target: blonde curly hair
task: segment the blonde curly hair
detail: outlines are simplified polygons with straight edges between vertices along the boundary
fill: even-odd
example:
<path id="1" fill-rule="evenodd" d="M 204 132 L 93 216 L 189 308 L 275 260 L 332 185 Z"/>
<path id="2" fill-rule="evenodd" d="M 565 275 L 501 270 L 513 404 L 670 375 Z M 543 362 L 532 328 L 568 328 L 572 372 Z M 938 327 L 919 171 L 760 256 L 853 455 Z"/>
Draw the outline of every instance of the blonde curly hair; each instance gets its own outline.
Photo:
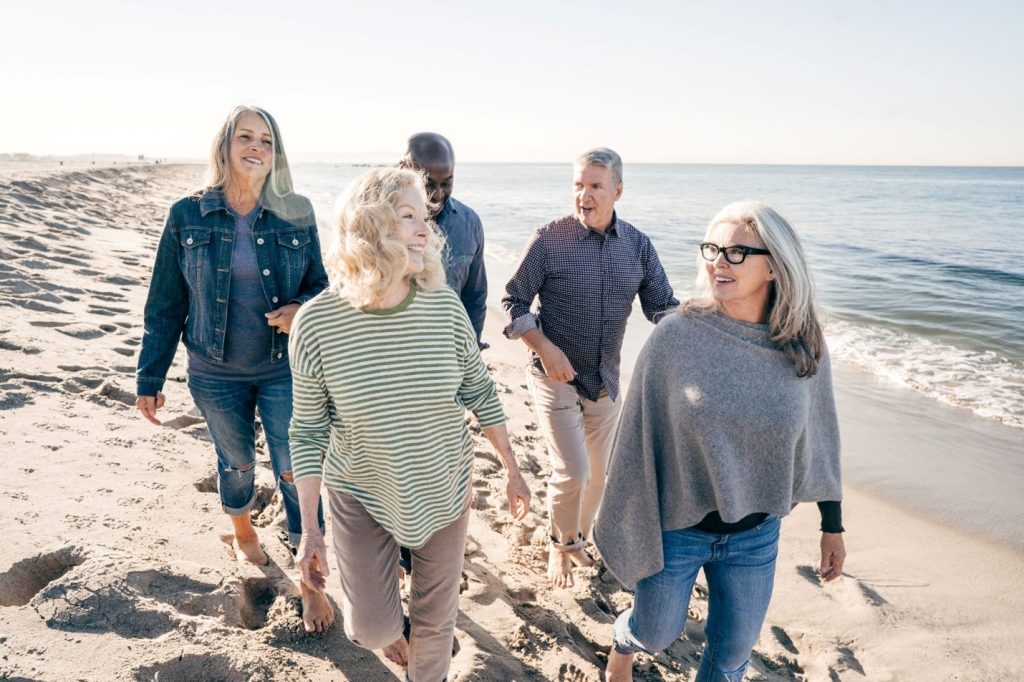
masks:
<path id="1" fill-rule="evenodd" d="M 423 182 L 419 174 L 406 169 L 386 168 L 369 171 L 352 181 L 338 200 L 337 207 L 336 232 L 324 262 L 333 290 L 356 307 L 367 307 L 378 301 L 397 278 L 404 277 L 408 264 L 407 246 L 395 236 L 399 221 L 397 205 L 402 193 L 413 187 L 427 201 Z M 430 223 L 431 228 L 423 255 L 424 269 L 409 276 L 410 282 L 420 290 L 436 290 L 446 285 L 442 256 L 444 239 L 434 224 Z"/>

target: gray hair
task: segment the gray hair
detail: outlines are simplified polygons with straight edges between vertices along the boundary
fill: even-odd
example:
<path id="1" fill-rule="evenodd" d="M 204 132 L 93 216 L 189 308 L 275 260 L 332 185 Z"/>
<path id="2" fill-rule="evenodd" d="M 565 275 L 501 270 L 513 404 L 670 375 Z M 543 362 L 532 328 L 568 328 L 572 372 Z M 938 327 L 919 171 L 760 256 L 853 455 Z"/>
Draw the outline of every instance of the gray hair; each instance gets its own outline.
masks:
<path id="1" fill-rule="evenodd" d="M 574 166 L 581 169 L 591 165 L 598 165 L 610 169 L 615 183 L 622 182 L 622 175 L 623 171 L 622 160 L 618 153 L 606 147 L 596 147 L 585 152 L 578 157 L 574 162 Z"/>
<path id="2" fill-rule="evenodd" d="M 232 140 L 238 120 L 247 113 L 255 113 L 263 119 L 271 133 L 273 148 L 271 159 L 271 168 L 266 183 L 273 194 L 279 197 L 283 197 L 294 192 L 289 163 L 286 156 L 280 131 L 276 121 L 267 111 L 259 107 L 241 105 L 235 107 L 227 116 L 213 141 L 208 172 L 207 188 L 224 188 L 229 181 L 231 172 L 229 159 Z"/>
<path id="3" fill-rule="evenodd" d="M 774 277 L 769 297 L 769 334 L 796 367 L 798 376 L 814 376 L 824 351 L 824 337 L 815 301 L 813 282 L 800 240 L 790 223 L 775 210 L 763 203 L 755 201 L 739 201 L 726 206 L 711 220 L 705 233 L 705 240 L 717 225 L 724 223 L 740 225 L 759 237 L 768 251 Z M 683 305 L 683 312 L 718 311 L 718 306 L 711 296 L 711 283 L 702 257 L 698 254 L 698 273 L 693 292 L 694 298 Z"/>

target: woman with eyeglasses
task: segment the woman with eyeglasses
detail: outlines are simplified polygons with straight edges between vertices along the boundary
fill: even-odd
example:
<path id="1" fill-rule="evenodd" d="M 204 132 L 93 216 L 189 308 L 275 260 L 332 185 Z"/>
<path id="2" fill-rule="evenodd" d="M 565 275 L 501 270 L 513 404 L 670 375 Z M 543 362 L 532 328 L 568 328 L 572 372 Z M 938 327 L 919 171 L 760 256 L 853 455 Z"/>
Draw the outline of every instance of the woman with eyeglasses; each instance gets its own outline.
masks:
<path id="1" fill-rule="evenodd" d="M 757 202 L 737 202 L 726 207 L 713 218 L 699 247 L 696 294 L 657 326 L 640 354 L 624 405 L 594 539 L 607 566 L 622 583 L 635 590 L 634 606 L 617 617 L 607 669 L 608 682 L 631 680 L 632 655 L 639 651 L 652 653 L 668 647 L 683 630 L 692 588 L 699 571 L 703 568 L 709 592 L 705 647 L 696 680 L 741 680 L 765 617 L 772 591 L 781 517 L 801 502 L 818 502 L 822 520 L 820 577 L 827 581 L 841 576 L 845 553 L 842 536 L 840 450 L 829 359 L 815 305 L 811 278 L 799 239 L 788 222 L 772 208 Z"/>

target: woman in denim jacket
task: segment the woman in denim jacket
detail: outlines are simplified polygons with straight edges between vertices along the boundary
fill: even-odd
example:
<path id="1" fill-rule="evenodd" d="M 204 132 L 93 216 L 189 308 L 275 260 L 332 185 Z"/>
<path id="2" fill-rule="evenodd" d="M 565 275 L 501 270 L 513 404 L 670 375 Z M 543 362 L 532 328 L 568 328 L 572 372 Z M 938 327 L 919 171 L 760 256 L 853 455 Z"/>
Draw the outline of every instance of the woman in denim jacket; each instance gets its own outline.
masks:
<path id="1" fill-rule="evenodd" d="M 145 418 L 159 426 L 156 414 L 166 401 L 161 390 L 181 339 L 187 350 L 189 391 L 205 419 L 217 453 L 218 487 L 223 508 L 232 520 L 238 556 L 260 566 L 269 563 L 249 516 L 255 501 L 255 418 L 258 409 L 279 490 L 283 498 L 291 544 L 298 546 L 302 529 L 289 449 L 288 430 L 292 409 L 292 384 L 288 358 L 287 336 L 297 309 L 327 286 L 312 204 L 306 198 L 293 193 L 291 176 L 277 123 L 264 109 L 237 106 L 228 116 L 213 143 L 208 186 L 172 204 L 158 249 L 145 310 L 145 326 L 137 373 L 137 407 Z M 324 595 L 301 586 L 305 630 L 320 631 L 330 627 L 335 616 Z"/>

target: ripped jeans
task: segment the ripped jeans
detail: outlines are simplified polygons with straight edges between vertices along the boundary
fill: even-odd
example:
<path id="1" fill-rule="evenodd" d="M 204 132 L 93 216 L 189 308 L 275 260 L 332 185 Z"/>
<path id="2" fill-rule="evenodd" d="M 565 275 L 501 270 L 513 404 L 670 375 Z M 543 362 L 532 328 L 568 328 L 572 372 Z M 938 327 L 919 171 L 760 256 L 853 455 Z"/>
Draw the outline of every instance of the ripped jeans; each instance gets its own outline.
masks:
<path id="1" fill-rule="evenodd" d="M 256 461 L 256 413 L 258 409 L 266 439 L 273 471 L 286 513 L 289 538 L 294 547 L 300 543 L 302 529 L 297 490 L 294 483 L 282 479 L 282 474 L 292 472 L 288 434 L 292 411 L 292 382 L 290 376 L 268 381 L 233 381 L 190 374 L 188 385 L 194 401 L 206 421 L 217 454 L 218 488 L 223 509 L 228 515 L 237 516 L 249 513 L 256 500 L 255 481 Z M 324 528 L 322 501 L 318 510 L 319 527 Z"/>
<path id="2" fill-rule="evenodd" d="M 662 532 L 664 567 L 662 571 L 637 582 L 634 607 L 621 612 L 614 624 L 614 647 L 619 653 L 626 654 L 642 651 L 653 653 L 668 647 L 678 638 L 685 624 L 691 592 L 698 573 L 703 567 L 708 588 L 708 616 L 705 629 L 706 639 L 696 682 L 741 682 L 748 665 L 751 652 L 763 624 L 772 593 L 779 538 L 780 518 L 770 515 L 759 525 L 748 530 L 726 535 L 713 534 L 690 528 Z"/>

